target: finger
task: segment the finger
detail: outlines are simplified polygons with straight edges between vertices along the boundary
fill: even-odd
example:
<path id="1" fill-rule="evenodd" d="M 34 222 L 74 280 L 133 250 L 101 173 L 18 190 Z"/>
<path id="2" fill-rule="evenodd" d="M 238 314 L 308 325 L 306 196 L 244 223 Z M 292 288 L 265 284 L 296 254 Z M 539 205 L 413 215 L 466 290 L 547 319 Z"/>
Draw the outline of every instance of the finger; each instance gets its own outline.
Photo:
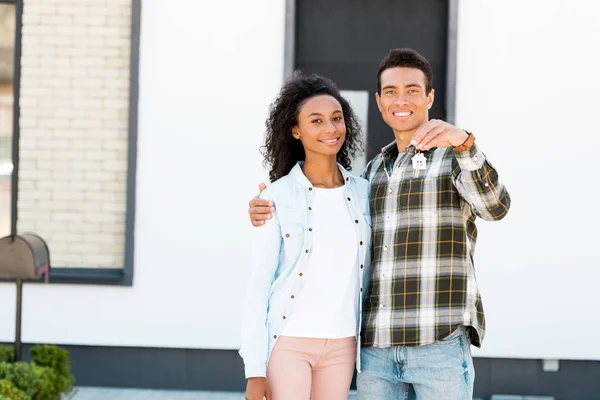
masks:
<path id="1" fill-rule="evenodd" d="M 251 222 L 254 227 L 260 227 L 264 225 L 265 223 L 265 221 L 252 220 Z"/>
<path id="2" fill-rule="evenodd" d="M 421 150 L 428 150 L 433 147 L 433 144 L 437 142 L 447 136 L 447 135 L 443 126 L 439 126 L 431 131 L 415 146 Z"/>
<path id="3" fill-rule="evenodd" d="M 416 147 L 429 132 L 439 126 L 441 122 L 440 120 L 434 120 L 431 120 L 419 128 L 413 137 L 411 141 L 411 144 Z"/>
<path id="4" fill-rule="evenodd" d="M 266 187 L 265 183 L 261 182 L 258 186 L 259 190 L 259 197 L 260 195 L 261 193 L 262 195 L 263 190 L 267 188 Z"/>
<path id="5" fill-rule="evenodd" d="M 272 214 L 269 213 L 267 214 L 250 213 L 250 217 L 252 221 L 257 221 L 268 220 L 272 218 Z"/>
<path id="6" fill-rule="evenodd" d="M 268 389 L 267 388 L 266 395 L 266 400 L 272 400 L 272 394 L 270 390 Z"/>
<path id="7" fill-rule="evenodd" d="M 249 207 L 252 208 L 262 208 L 271 209 L 272 207 L 272 213 L 274 210 L 274 205 L 272 201 L 259 199 L 256 198 L 249 201 Z"/>
<path id="8" fill-rule="evenodd" d="M 264 205 L 254 206 L 253 205 L 248 209 L 249 214 L 270 214 L 274 212 L 275 212 L 275 208 L 271 206 Z"/>

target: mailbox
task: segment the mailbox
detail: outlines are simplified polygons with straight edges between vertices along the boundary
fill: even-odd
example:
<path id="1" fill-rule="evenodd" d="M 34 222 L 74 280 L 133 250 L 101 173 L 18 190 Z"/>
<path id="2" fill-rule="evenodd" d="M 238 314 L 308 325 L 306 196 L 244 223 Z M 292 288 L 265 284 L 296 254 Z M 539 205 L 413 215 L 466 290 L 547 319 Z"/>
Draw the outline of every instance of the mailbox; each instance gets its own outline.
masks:
<path id="1" fill-rule="evenodd" d="M 24 281 L 38 280 L 43 276 L 46 283 L 49 281 L 50 269 L 50 260 L 48 247 L 43 239 L 37 235 L 28 233 L 20 235 L 11 235 L 0 239 L 0 281 L 5 280 L 16 282 L 16 323 L 15 346 L 15 355 L 16 361 L 20 361 L 22 357 L 21 327 L 22 321 L 22 287 Z"/>
<path id="2" fill-rule="evenodd" d="M 48 282 L 50 270 L 49 252 L 48 247 L 43 239 L 36 234 L 25 234 L 5 237 L 0 240 L 0 280 L 37 280 L 43 275 L 45 282 Z"/>

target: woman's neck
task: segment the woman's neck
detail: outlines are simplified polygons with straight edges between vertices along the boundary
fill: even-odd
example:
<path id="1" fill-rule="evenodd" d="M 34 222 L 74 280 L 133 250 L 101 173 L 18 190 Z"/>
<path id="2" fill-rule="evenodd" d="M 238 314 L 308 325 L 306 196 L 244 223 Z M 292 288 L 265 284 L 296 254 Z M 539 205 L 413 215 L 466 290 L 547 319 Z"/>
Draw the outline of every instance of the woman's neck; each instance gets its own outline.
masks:
<path id="1" fill-rule="evenodd" d="M 302 170 L 304 174 L 314 187 L 321 188 L 336 188 L 344 185 L 343 177 L 337 166 L 336 157 L 321 157 L 317 158 L 307 157 L 302 167 Z"/>

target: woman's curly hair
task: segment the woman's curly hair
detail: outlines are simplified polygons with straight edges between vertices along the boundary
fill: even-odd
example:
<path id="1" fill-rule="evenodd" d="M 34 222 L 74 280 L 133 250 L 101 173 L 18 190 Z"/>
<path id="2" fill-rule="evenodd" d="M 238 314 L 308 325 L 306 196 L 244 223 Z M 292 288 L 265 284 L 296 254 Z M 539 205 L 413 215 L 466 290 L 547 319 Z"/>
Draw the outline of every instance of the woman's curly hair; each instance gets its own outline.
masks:
<path id="1" fill-rule="evenodd" d="M 351 159 L 363 150 L 362 135 L 359 122 L 350 105 L 341 95 L 335 83 L 328 78 L 315 74 L 305 74 L 297 70 L 286 82 L 274 102 L 270 105 L 268 118 L 265 124 L 267 129 L 265 145 L 261 147 L 265 166 L 270 165 L 269 177 L 272 182 L 288 174 L 298 161 L 305 161 L 305 153 L 301 141 L 296 139 L 292 135 L 292 128 L 298 124 L 298 116 L 300 108 L 306 100 L 318 95 L 329 95 L 335 98 L 341 105 L 346 128 L 346 138 L 337 156 L 337 162 L 347 169 L 351 171 Z"/>

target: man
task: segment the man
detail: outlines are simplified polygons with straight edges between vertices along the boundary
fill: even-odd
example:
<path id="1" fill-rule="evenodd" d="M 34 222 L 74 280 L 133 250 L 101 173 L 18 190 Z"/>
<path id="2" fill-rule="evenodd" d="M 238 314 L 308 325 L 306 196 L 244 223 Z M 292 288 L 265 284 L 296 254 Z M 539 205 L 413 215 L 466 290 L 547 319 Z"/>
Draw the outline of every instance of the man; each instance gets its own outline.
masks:
<path id="1" fill-rule="evenodd" d="M 361 335 L 361 372 L 357 378 L 358 398 L 366 400 L 416 398 L 420 400 L 460 400 L 472 398 L 474 375 L 470 344 L 480 347 L 484 336 L 485 320 L 474 269 L 473 258 L 477 234 L 475 223 L 476 216 L 489 221 L 502 219 L 509 210 L 510 198 L 495 169 L 475 144 L 475 135 L 440 120 L 429 120 L 428 113 L 434 101 L 432 68 L 426 59 L 412 49 L 392 49 L 382 62 L 377 73 L 378 85 L 376 100 L 383 119 L 392 129 L 396 140 L 386 146 L 367 166 L 362 176 L 370 181 L 370 209 L 373 231 L 372 252 L 373 259 L 371 280 L 364 305 Z M 251 221 L 256 226 L 261 226 L 275 208 L 268 202 L 256 199 L 250 201 Z"/>

